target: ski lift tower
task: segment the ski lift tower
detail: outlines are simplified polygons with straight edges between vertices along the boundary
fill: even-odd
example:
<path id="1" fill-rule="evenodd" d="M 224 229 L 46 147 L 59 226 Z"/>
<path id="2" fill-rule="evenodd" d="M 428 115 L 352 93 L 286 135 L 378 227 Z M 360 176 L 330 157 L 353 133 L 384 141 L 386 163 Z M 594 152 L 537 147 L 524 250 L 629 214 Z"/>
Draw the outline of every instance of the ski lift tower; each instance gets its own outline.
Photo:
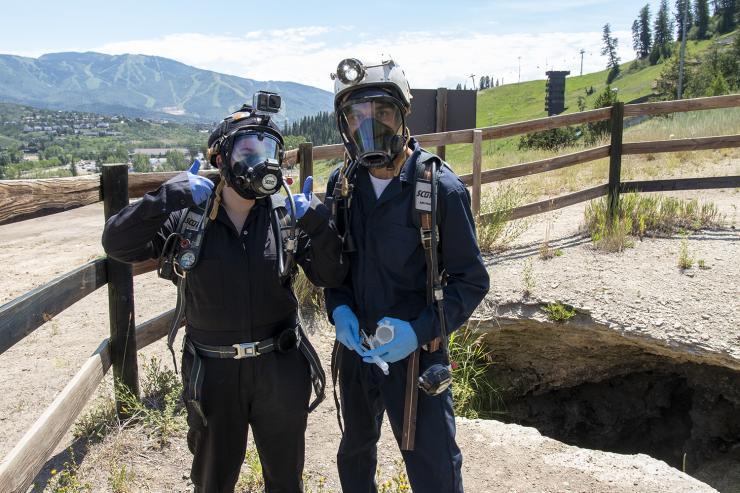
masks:
<path id="1" fill-rule="evenodd" d="M 545 109 L 550 117 L 551 116 L 559 114 L 563 112 L 565 108 L 565 90 L 566 76 L 570 74 L 570 71 L 546 71 L 547 78 L 546 85 Z"/>

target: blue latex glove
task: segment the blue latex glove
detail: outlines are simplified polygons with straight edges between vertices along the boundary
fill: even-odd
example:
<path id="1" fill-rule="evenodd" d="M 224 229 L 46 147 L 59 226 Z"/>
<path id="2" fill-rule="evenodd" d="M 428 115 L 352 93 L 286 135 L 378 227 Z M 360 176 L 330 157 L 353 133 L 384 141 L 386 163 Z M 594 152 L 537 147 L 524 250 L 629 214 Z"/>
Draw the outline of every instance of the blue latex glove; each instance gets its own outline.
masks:
<path id="1" fill-rule="evenodd" d="M 312 186 L 313 180 L 312 176 L 308 176 L 303 185 L 302 194 L 293 194 L 293 198 L 295 205 L 295 210 L 296 220 L 300 219 L 310 207 L 312 196 Z M 290 212 L 290 200 L 286 196 L 285 203 L 286 209 Z"/>
<path id="2" fill-rule="evenodd" d="M 378 322 L 378 326 L 384 322 L 394 326 L 394 338 L 388 343 L 364 352 L 363 357 L 363 361 L 370 363 L 374 363 L 372 357 L 377 356 L 389 363 L 393 363 L 401 360 L 409 355 L 418 348 L 418 340 L 415 332 L 409 323 L 405 321 L 389 317 L 385 317 Z"/>
<path id="3" fill-rule="evenodd" d="M 192 197 L 195 204 L 199 205 L 206 201 L 213 191 L 214 185 L 212 181 L 207 178 L 197 175 L 200 166 L 200 162 L 197 158 L 188 171 L 188 178 Z"/>
<path id="4" fill-rule="evenodd" d="M 365 350 L 361 347 L 359 332 L 359 323 L 357 318 L 353 311 L 346 305 L 340 305 L 333 310 L 332 315 L 336 329 L 336 339 L 346 347 L 357 352 L 364 356 Z"/>

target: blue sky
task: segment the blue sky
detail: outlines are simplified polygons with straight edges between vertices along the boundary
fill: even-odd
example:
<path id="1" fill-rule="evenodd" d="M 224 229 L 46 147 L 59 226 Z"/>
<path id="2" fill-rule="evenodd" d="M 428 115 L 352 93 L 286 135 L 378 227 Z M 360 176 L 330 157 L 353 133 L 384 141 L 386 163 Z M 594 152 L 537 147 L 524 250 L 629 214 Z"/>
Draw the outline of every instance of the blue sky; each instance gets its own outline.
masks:
<path id="1" fill-rule="evenodd" d="M 584 71 L 601 70 L 606 62 L 599 54 L 602 26 L 608 21 L 620 41 L 620 54 L 624 61 L 633 58 L 629 31 L 634 18 L 646 0 L 574 0 L 532 1 L 520 0 L 394 1 L 386 0 L 356 1 L 218 2 L 173 1 L 123 2 L 36 0 L 3 5 L 3 27 L 0 31 L 0 52 L 28 56 L 60 51 L 98 51 L 111 54 L 139 53 L 169 57 L 198 67 L 260 80 L 290 80 L 330 89 L 329 74 L 343 56 L 371 58 L 391 54 L 405 69 L 413 87 L 454 86 L 469 74 L 488 75 L 513 83 L 521 66 L 522 80 L 542 78 L 547 69 L 579 71 L 580 49 L 585 49 Z M 653 14 L 657 9 L 658 1 L 649 1 Z"/>

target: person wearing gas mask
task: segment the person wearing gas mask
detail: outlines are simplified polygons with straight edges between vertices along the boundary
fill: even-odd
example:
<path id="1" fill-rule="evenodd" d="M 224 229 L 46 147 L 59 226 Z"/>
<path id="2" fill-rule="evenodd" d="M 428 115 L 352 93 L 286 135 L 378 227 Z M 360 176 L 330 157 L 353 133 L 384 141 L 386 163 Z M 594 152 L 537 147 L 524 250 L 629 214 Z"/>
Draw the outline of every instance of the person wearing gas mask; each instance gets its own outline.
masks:
<path id="1" fill-rule="evenodd" d="M 345 262 L 340 263 L 341 241 L 329 222 L 329 210 L 310 192 L 311 180 L 307 178 L 303 193 L 283 198 L 276 194 L 282 184 L 283 137 L 269 116 L 246 105 L 224 120 L 208 138 L 210 162 L 220 170 L 219 186 L 198 174 L 198 162 L 106 221 L 102 242 L 109 256 L 127 262 L 160 258 L 160 275 L 176 281 L 179 293 L 175 320 L 187 319 L 182 358 L 183 393 L 189 427 L 187 443 L 194 456 L 190 475 L 196 492 L 233 492 L 245 455 L 249 425 L 260 459 L 267 492 L 303 492 L 304 438 L 308 413 L 323 399 L 325 378 L 317 356 L 300 325 L 292 282 L 299 264 L 314 285 L 339 286 L 346 274 Z M 180 324 L 175 322 L 168 338 L 170 349 Z M 312 385 L 317 397 L 310 403 Z"/>
<path id="2" fill-rule="evenodd" d="M 343 433 L 337 457 L 342 490 L 355 493 L 376 492 L 377 442 L 385 412 L 400 448 L 413 492 L 432 493 L 462 492 L 461 452 L 456 443 L 447 334 L 465 323 L 489 289 L 489 278 L 478 247 L 467 188 L 447 165 L 412 139 L 405 122 L 411 110 L 410 87 L 402 70 L 392 59 L 368 66 L 356 58 L 340 61 L 335 78 L 335 113 L 347 156 L 344 164 L 330 175 L 325 202 L 331 209 L 350 264 L 350 272 L 342 286 L 325 290 L 327 312 L 337 331 L 331 371 L 340 390 Z"/>

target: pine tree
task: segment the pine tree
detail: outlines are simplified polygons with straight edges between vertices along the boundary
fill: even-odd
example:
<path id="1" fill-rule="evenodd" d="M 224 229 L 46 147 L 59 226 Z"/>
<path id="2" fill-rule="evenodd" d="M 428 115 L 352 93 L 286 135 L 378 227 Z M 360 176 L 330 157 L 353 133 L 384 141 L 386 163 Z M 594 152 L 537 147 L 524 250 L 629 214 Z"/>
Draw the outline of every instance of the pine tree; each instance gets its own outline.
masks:
<path id="1" fill-rule="evenodd" d="M 607 78 L 607 84 L 609 84 L 620 74 L 619 63 L 619 58 L 616 53 L 617 46 L 618 42 L 617 38 L 611 36 L 611 31 L 610 24 L 608 23 L 603 26 L 603 34 L 602 38 L 604 45 L 601 50 L 601 54 L 607 56 L 608 58 L 607 68 L 610 69 Z"/>
<path id="2" fill-rule="evenodd" d="M 650 25 L 650 17 L 649 4 L 646 4 L 640 11 L 637 18 L 633 23 L 632 27 L 633 41 L 633 47 L 639 59 L 647 58 L 650 53 L 652 40 L 652 35 Z"/>
<path id="3" fill-rule="evenodd" d="M 719 0 L 718 2 L 719 12 L 718 10 L 719 20 L 718 29 L 719 33 L 724 33 L 731 32 L 736 26 L 735 16 L 736 10 L 736 0 Z"/>
<path id="4" fill-rule="evenodd" d="M 693 14 L 690 3 L 690 0 L 676 0 L 675 6 L 676 32 L 676 39 L 681 41 L 682 37 L 684 18 L 684 13 L 687 12 L 687 17 L 686 32 L 688 37 L 688 32 L 693 23 Z M 686 9 L 686 4 L 688 4 L 688 12 Z"/>
<path id="5" fill-rule="evenodd" d="M 709 8 L 707 0 L 696 0 L 695 6 L 696 28 L 697 28 L 696 37 L 699 40 L 707 39 L 708 35 L 709 21 Z"/>
<path id="6" fill-rule="evenodd" d="M 459 82 L 456 87 L 456 90 L 462 90 L 462 86 Z"/>
<path id="7" fill-rule="evenodd" d="M 668 7 L 667 0 L 661 0 L 660 7 L 656 16 L 654 27 L 654 38 L 653 51 L 657 51 L 658 58 L 668 58 L 671 54 L 671 44 L 673 40 L 672 32 L 673 32 L 672 24 Z"/>
<path id="8" fill-rule="evenodd" d="M 640 59 L 640 50 L 639 27 L 639 23 L 636 18 L 633 22 L 631 29 L 632 33 L 632 45 L 634 50 Z"/>

